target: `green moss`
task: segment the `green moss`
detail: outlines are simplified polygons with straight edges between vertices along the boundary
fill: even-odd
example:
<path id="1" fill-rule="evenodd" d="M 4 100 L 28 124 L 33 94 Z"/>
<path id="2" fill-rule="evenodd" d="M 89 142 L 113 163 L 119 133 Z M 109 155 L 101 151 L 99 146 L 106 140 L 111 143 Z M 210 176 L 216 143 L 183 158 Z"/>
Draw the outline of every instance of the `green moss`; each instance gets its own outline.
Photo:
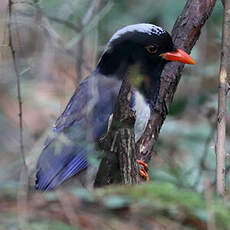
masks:
<path id="1" fill-rule="evenodd" d="M 198 219 L 203 222 L 209 221 L 213 217 L 209 215 L 214 214 L 216 224 L 219 228 L 217 229 L 230 229 L 230 211 L 226 204 L 223 203 L 220 199 L 216 197 L 212 200 L 208 201 L 210 207 L 207 209 L 205 197 L 201 194 L 197 192 L 191 190 L 185 189 L 181 189 L 170 183 L 151 182 L 149 183 L 133 186 L 111 186 L 103 189 L 99 189 L 94 192 L 98 199 L 108 199 L 108 197 L 116 195 L 117 196 L 128 198 L 134 202 L 132 203 L 138 204 L 142 206 L 147 210 L 151 209 L 151 212 L 154 212 L 154 215 L 162 216 L 165 213 L 171 217 L 176 216 L 179 211 L 182 210 L 188 215 Z"/>

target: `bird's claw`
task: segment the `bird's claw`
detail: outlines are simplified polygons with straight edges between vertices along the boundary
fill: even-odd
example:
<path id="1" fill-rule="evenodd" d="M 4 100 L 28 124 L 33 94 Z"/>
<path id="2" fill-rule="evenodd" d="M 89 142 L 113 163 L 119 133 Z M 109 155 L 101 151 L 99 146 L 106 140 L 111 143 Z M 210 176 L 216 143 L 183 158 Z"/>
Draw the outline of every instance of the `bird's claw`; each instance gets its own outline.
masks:
<path id="1" fill-rule="evenodd" d="M 147 164 L 141 160 L 137 160 L 137 163 L 142 166 L 144 167 L 139 171 L 140 176 L 143 177 L 144 177 L 147 182 L 149 181 L 149 176 L 146 170 L 148 170 L 148 164 Z"/>

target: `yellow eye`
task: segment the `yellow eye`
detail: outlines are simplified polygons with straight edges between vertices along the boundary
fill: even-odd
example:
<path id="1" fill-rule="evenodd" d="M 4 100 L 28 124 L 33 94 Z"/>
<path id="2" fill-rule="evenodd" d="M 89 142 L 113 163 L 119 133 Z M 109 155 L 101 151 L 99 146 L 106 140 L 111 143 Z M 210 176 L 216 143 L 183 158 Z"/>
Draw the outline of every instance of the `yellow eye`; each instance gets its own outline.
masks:
<path id="1" fill-rule="evenodd" d="M 146 46 L 145 49 L 151 54 L 153 54 L 157 52 L 158 50 L 158 48 L 157 47 L 153 45 L 148 45 L 150 46 Z"/>

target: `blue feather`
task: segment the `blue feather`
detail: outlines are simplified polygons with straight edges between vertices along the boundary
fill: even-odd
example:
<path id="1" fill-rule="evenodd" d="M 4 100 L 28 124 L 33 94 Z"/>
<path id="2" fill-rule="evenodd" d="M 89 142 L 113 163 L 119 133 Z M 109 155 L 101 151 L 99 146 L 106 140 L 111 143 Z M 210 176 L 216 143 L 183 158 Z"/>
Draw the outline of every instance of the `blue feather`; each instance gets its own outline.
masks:
<path id="1" fill-rule="evenodd" d="M 69 178 L 80 172 L 88 167 L 88 157 L 96 151 L 92 148 L 87 148 L 88 145 L 96 142 L 98 138 L 102 136 L 106 131 L 109 117 L 113 111 L 116 98 L 120 86 L 120 82 L 108 81 L 104 79 L 101 81 L 96 75 L 89 77 L 81 83 L 69 102 L 65 110 L 58 119 L 53 129 L 52 133 L 47 140 L 44 148 L 41 154 L 37 164 L 36 189 L 41 190 L 52 190 Z"/>

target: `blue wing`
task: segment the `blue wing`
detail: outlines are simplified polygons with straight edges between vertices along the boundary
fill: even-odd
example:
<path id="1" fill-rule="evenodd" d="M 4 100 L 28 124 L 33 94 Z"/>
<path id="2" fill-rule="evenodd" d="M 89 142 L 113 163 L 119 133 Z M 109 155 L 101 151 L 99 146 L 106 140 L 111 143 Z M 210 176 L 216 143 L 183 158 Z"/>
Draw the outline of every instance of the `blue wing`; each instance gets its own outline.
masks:
<path id="1" fill-rule="evenodd" d="M 97 77 L 94 72 L 94 76 L 89 77 L 81 83 L 70 100 L 63 114 L 58 118 L 51 134 L 48 138 L 37 164 L 36 189 L 41 190 L 49 190 L 53 189 L 72 176 L 87 168 L 88 164 L 88 155 L 94 152 L 94 142 L 106 131 L 109 117 L 113 111 L 114 105 L 120 86 L 120 82 L 101 77 Z"/>

